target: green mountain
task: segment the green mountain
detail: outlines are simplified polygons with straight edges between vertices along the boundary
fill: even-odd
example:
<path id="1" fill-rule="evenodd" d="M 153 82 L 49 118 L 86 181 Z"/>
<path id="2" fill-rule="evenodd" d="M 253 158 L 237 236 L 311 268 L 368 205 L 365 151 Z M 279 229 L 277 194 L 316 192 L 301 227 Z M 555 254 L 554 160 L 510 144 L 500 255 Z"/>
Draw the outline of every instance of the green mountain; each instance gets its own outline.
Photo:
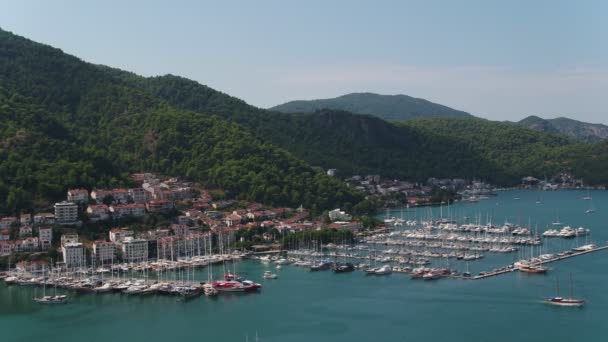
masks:
<path id="1" fill-rule="evenodd" d="M 530 116 L 518 122 L 518 123 L 529 128 L 542 132 L 557 133 L 565 135 L 582 141 L 591 142 L 596 142 L 604 139 L 608 137 L 608 126 L 601 124 L 593 124 L 562 117 L 551 119 L 543 119 L 537 116 Z"/>
<path id="2" fill-rule="evenodd" d="M 358 114 L 366 114 L 373 115 L 388 121 L 401 121 L 419 118 L 474 118 L 471 114 L 425 100 L 404 95 L 382 95 L 371 93 L 352 93 L 338 97 L 329 99 L 309 100 L 311 101 L 301 100 L 293 101 L 270 108 L 270 110 L 288 113 L 312 113 L 321 109 L 340 110 L 347 111 Z"/>
<path id="3" fill-rule="evenodd" d="M 531 175 L 541 177 L 565 170 L 585 178 L 586 183 L 608 183 L 608 142 L 593 144 L 578 143 L 565 137 L 536 131 L 511 123 L 502 123 L 476 119 L 422 119 L 393 123 L 368 115 L 360 115 L 338 110 L 322 110 L 307 114 L 291 114 L 264 110 L 190 80 L 170 75 L 146 78 L 124 71 L 87 63 L 56 49 L 0 30 L 0 212 L 14 212 L 64 197 L 67 187 L 129 186 L 128 172 L 146 170 L 185 176 L 208 185 L 223 188 L 242 199 L 250 199 L 278 205 L 303 205 L 315 212 L 337 206 L 348 209 L 363 199 L 362 195 L 345 186 L 341 181 L 324 175 L 310 165 L 339 169 L 342 174 L 373 174 L 422 181 L 430 177 L 451 177 L 483 179 L 500 185 L 516 185 L 522 176 Z"/>
<path id="4" fill-rule="evenodd" d="M 276 205 L 303 205 L 316 211 L 339 205 L 350 206 L 363 198 L 338 180 L 326 176 L 285 150 L 264 142 L 242 126 L 213 116 L 175 108 L 137 85 L 146 80 L 130 73 L 86 63 L 59 50 L 0 30 L 0 213 L 23 211 L 45 202 L 63 198 L 68 187 L 95 187 L 129 185 L 128 172 L 147 170 L 176 175 L 183 175 L 207 185 L 223 188 L 243 199 L 257 200 Z"/>
<path id="5" fill-rule="evenodd" d="M 291 114 L 267 111 L 249 105 L 244 102 L 187 79 L 174 76 L 163 76 L 144 80 L 141 86 L 176 107 L 202 113 L 214 113 L 220 117 L 237 123 L 247 128 L 262 140 L 284 148 L 309 163 L 327 168 L 337 168 L 344 174 L 380 174 L 384 176 L 423 181 L 430 177 L 454 177 L 483 179 L 501 185 L 515 185 L 526 175 L 541 177 L 563 171 L 575 171 L 590 183 L 608 183 L 608 172 L 600 170 L 602 165 L 608 166 L 605 150 L 595 145 L 580 144 L 563 136 L 539 132 L 509 122 L 495 122 L 479 119 L 418 119 L 393 124 L 370 115 L 356 115 L 348 112 L 332 110 L 320 110 L 311 114 Z M 590 174 L 581 164 L 599 171 Z"/>

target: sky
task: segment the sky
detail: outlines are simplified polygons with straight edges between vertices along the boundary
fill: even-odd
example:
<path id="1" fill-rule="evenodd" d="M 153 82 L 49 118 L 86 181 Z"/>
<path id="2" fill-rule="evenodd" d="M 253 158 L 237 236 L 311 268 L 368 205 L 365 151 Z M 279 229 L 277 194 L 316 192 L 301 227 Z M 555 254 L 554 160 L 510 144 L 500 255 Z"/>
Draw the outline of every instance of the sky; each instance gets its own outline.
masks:
<path id="1" fill-rule="evenodd" d="M 264 108 L 298 99 L 329 98 L 353 92 L 374 92 L 384 94 L 403 94 L 423 98 L 493 120 L 518 120 L 532 114 L 547 118 L 565 116 L 580 120 L 608 124 L 608 1 L 498 1 L 486 0 L 432 1 L 285 0 L 215 1 L 139 1 L 67 1 L 0 0 L 0 28 L 61 49 L 86 61 L 128 70 L 144 76 L 172 74 L 186 77 Z"/>

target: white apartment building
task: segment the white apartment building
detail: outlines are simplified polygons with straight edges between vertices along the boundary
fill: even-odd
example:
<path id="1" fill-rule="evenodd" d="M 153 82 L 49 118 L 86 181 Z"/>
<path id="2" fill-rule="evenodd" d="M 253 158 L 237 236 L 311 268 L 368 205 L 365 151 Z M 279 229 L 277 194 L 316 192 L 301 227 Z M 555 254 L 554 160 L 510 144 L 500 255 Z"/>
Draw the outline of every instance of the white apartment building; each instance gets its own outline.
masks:
<path id="1" fill-rule="evenodd" d="M 74 242 L 65 244 L 62 248 L 63 260 L 67 268 L 72 268 L 82 266 L 84 266 L 85 260 L 84 248 L 82 243 Z"/>
<path id="2" fill-rule="evenodd" d="M 69 189 L 67 193 L 67 199 L 69 202 L 82 203 L 88 203 L 89 198 L 89 194 L 88 190 L 84 189 Z"/>
<path id="3" fill-rule="evenodd" d="M 144 239 L 135 239 L 131 237 L 127 237 L 123 240 L 122 245 L 123 261 L 131 263 L 134 262 L 140 262 L 148 260 L 148 241 Z"/>
<path id="4" fill-rule="evenodd" d="M 51 247 L 53 236 L 53 232 L 51 227 L 40 227 L 39 230 L 39 237 L 42 250 L 43 249 L 48 249 Z"/>
<path id="5" fill-rule="evenodd" d="M 78 207 L 76 203 L 63 201 L 55 204 L 55 219 L 56 223 L 61 224 L 74 224 L 78 223 Z"/>
<path id="6" fill-rule="evenodd" d="M 111 242 L 116 243 L 122 242 L 123 239 L 127 237 L 131 237 L 133 236 L 133 232 L 129 230 L 119 228 L 115 228 L 110 230 L 109 234 L 109 238 Z"/>
<path id="7" fill-rule="evenodd" d="M 339 209 L 340 208 L 329 211 L 329 217 L 331 221 L 350 221 L 352 218 L 352 216 L 347 214 L 346 212 L 342 211 Z"/>
<path id="8" fill-rule="evenodd" d="M 93 244 L 93 256 L 96 263 L 100 264 L 104 264 L 112 262 L 115 258 L 116 245 L 111 242 L 103 241 L 95 241 Z"/>

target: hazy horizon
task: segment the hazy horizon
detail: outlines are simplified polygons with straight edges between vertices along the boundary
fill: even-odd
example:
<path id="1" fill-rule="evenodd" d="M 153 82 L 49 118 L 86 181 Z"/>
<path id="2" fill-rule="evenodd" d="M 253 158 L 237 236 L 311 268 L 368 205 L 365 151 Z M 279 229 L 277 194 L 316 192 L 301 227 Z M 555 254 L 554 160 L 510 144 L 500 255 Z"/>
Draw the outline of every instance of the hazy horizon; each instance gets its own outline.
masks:
<path id="1" fill-rule="evenodd" d="M 66 0 L 52 3 L 43 1 L 3 2 L 0 27 L 27 38 L 59 48 L 88 62 L 124 69 L 146 76 L 172 74 L 190 78 L 264 109 L 293 100 L 332 98 L 354 92 L 370 92 L 389 95 L 402 94 L 424 99 L 489 119 L 516 121 L 531 115 L 547 118 L 566 117 L 582 121 L 608 124 L 606 113 L 608 81 L 608 47 L 604 43 L 608 27 L 606 20 L 608 4 L 600 1 L 573 3 L 562 1 L 514 1 L 507 3 L 480 1 L 449 2 L 393 1 L 368 2 L 350 1 L 291 3 L 280 1 L 218 3 L 183 1 L 177 6 L 157 1 L 148 1 L 84 3 Z"/>

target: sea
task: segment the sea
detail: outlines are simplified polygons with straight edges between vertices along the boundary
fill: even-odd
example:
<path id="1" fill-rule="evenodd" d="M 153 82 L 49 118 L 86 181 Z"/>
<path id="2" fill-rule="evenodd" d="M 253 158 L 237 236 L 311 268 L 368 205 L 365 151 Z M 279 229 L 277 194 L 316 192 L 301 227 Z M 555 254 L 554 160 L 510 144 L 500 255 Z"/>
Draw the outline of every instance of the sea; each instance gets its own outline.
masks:
<path id="1" fill-rule="evenodd" d="M 0 284 L 0 341 L 90 342 L 133 341 L 163 342 L 172 341 L 372 341 L 379 339 L 394 341 L 492 341 L 496 342 L 531 341 L 605 341 L 608 330 L 608 249 L 548 264 L 551 269 L 546 275 L 533 275 L 514 272 L 481 280 L 442 279 L 435 281 L 412 280 L 407 275 L 394 273 L 389 276 L 366 276 L 361 272 L 335 274 L 331 271 L 313 272 L 293 265 L 277 270 L 274 265 L 251 260 L 239 262 L 239 272 L 264 285 L 260 293 L 221 295 L 216 298 L 201 297 L 187 302 L 178 302 L 174 297 L 156 296 L 136 297 L 118 294 L 78 294 L 67 292 L 72 301 L 67 305 L 45 306 L 34 303 L 30 298 L 40 294 L 41 289 Z M 608 237 L 608 191 L 591 191 L 592 201 L 582 199 L 588 191 L 503 191 L 494 197 L 475 203 L 459 203 L 446 207 L 393 209 L 388 215 L 413 220 L 443 217 L 461 221 L 523 224 L 542 232 L 558 221 L 576 228 L 581 226 L 592 230 L 588 237 L 570 240 L 555 239 L 533 252 L 524 246 L 519 252 L 497 255 L 486 254 L 483 259 L 469 262 L 470 272 L 475 273 L 511 263 L 524 255 L 559 252 L 576 244 L 593 243 L 604 246 Z M 543 303 L 543 298 L 555 295 L 557 280 L 564 295 L 569 295 L 571 275 L 574 295 L 589 300 L 583 308 L 556 307 Z M 262 273 L 270 269 L 280 277 L 275 280 L 263 280 Z M 450 268 L 464 270 L 464 262 L 451 262 Z M 206 280 L 207 271 L 202 269 L 197 276 Z M 592 205 L 596 211 L 592 214 L 584 213 Z"/>

